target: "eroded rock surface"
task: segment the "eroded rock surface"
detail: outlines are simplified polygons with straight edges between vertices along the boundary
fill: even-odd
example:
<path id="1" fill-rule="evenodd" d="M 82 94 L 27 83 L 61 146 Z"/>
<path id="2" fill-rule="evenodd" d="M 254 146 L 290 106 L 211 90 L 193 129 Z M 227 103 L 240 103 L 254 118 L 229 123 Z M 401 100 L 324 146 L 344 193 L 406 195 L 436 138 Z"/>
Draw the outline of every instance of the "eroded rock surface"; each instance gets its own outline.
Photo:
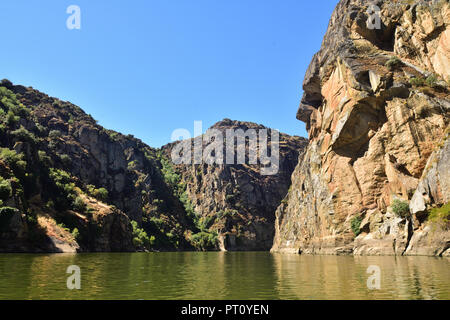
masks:
<path id="1" fill-rule="evenodd" d="M 449 154 L 447 149 L 435 150 L 444 143 L 449 122 L 450 105 L 448 84 L 450 68 L 448 37 L 450 30 L 450 1 L 374 1 L 381 9 L 381 29 L 369 29 L 368 24 L 368 1 L 344 0 L 339 2 L 333 14 L 320 51 L 314 57 L 304 79 L 304 95 L 297 114 L 299 120 L 306 122 L 310 140 L 303 159 L 293 173 L 291 190 L 277 211 L 276 234 L 272 251 L 335 254 L 415 254 L 442 255 L 448 248 L 450 239 L 448 231 L 428 228 L 427 216 L 431 207 L 439 207 L 448 203 L 449 181 L 448 176 Z M 399 216 L 390 208 L 395 199 L 410 202 L 412 215 Z M 355 235 L 351 225 L 356 218 L 361 224 Z M 430 168 L 425 165 L 433 159 L 437 159 Z M 418 211 L 422 213 L 421 218 L 414 218 Z"/>
<path id="2" fill-rule="evenodd" d="M 260 144 L 254 148 L 247 142 L 246 146 L 247 150 L 245 164 L 238 164 L 237 156 L 232 164 L 227 164 L 226 159 L 227 150 L 224 143 L 224 164 L 181 164 L 176 166 L 176 170 L 181 174 L 183 181 L 186 185 L 187 194 L 196 212 L 206 224 L 205 228 L 218 232 L 220 249 L 232 251 L 241 250 L 269 250 L 272 246 L 274 234 L 275 211 L 286 194 L 291 182 L 291 175 L 307 143 L 307 139 L 280 133 L 279 138 L 279 162 L 276 175 L 264 175 L 261 171 L 261 163 L 250 164 L 249 155 L 258 155 Z M 254 129 L 257 135 L 260 129 L 267 130 L 267 138 L 271 138 L 271 129 L 254 123 L 225 119 L 213 125 L 211 129 L 219 130 L 226 138 L 226 130 L 242 130 L 244 133 Z M 174 143 L 163 148 L 167 156 L 170 157 Z M 203 145 L 206 153 L 205 134 L 195 139 Z M 271 144 L 266 144 L 269 148 Z M 234 149 L 236 154 L 238 149 Z"/>
<path id="3" fill-rule="evenodd" d="M 127 251 L 144 250 L 143 240 L 138 238 L 139 231 L 132 228 L 131 222 L 136 221 L 138 228 L 142 228 L 148 233 L 147 249 L 164 250 L 180 250 L 193 248 L 184 233 L 192 228 L 192 222 L 187 219 L 183 205 L 175 196 L 163 177 L 157 151 L 130 135 L 126 136 L 104 128 L 77 106 L 46 95 L 32 88 L 13 84 L 6 79 L 0 83 L 0 126 L 0 182 L 1 186 L 0 221 L 0 251 L 72 252 L 77 251 Z"/>

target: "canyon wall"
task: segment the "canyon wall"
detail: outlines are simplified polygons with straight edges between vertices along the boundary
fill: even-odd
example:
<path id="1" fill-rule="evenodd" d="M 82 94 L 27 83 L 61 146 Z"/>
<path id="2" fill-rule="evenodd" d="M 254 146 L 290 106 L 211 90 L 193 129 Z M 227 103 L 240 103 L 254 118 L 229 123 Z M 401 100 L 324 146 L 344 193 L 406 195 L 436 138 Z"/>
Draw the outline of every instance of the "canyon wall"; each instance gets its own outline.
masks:
<path id="1" fill-rule="evenodd" d="M 0 85 L 0 252 L 58 252 L 212 250 L 269 250 L 273 242 L 275 211 L 289 189 L 291 175 L 307 139 L 280 134 L 279 144 L 280 156 L 276 175 L 262 176 L 260 165 L 248 165 L 248 152 L 246 164 L 226 165 L 200 165 L 174 166 L 169 153 L 174 144 L 167 145 L 160 150 L 150 147 L 138 139 L 102 127 L 79 107 L 49 96 L 32 88 L 14 84 L 4 79 Z M 216 123 L 213 128 L 224 131 L 228 129 L 261 129 L 271 131 L 263 126 L 252 123 L 227 120 Z"/>
<path id="2" fill-rule="evenodd" d="M 67 102 L 51 97 L 32 88 L 13 84 L 6 79 L 0 83 L 0 152 L 0 251 L 72 252 L 77 251 L 131 251 L 148 249 L 161 250 L 194 250 L 186 234 L 196 227 L 186 216 L 184 206 L 165 181 L 157 151 L 132 136 L 105 129 L 79 107 Z"/>
<path id="3" fill-rule="evenodd" d="M 380 9 L 380 29 L 371 28 L 368 9 L 369 1 L 341 0 L 335 9 L 320 50 L 313 58 L 304 79 L 304 93 L 296 118 L 306 123 L 309 136 L 309 144 L 292 177 L 292 187 L 277 211 L 273 252 L 374 255 L 449 255 L 450 238 L 449 223 L 449 146 L 450 25 L 450 1 L 373 1 Z"/>
<path id="4" fill-rule="evenodd" d="M 250 145 L 249 136 L 246 137 L 245 148 L 245 164 L 238 164 L 238 154 L 237 139 L 232 140 L 234 156 L 231 164 L 226 162 L 227 153 L 226 146 L 226 131 L 248 133 L 253 130 L 256 135 L 260 135 L 260 130 L 267 133 L 267 147 L 271 148 L 272 129 L 254 123 L 225 119 L 213 125 L 210 129 L 218 130 L 225 139 L 222 152 L 225 164 L 179 164 L 174 167 L 179 172 L 186 187 L 186 193 L 196 213 L 200 218 L 205 228 L 218 234 L 220 249 L 229 251 L 270 250 L 274 235 L 275 211 L 287 193 L 291 182 L 291 175 L 307 143 L 307 139 L 279 133 L 279 141 L 272 142 L 278 144 L 279 152 L 279 163 L 274 164 L 277 172 L 272 175 L 264 175 L 262 171 L 261 159 L 255 164 L 251 164 L 250 157 L 259 155 L 261 144 Z M 210 141 L 206 133 L 189 141 L 189 145 L 193 150 L 194 140 L 203 146 L 203 158 L 207 155 L 206 147 Z M 165 155 L 170 159 L 175 143 L 163 147 Z"/>

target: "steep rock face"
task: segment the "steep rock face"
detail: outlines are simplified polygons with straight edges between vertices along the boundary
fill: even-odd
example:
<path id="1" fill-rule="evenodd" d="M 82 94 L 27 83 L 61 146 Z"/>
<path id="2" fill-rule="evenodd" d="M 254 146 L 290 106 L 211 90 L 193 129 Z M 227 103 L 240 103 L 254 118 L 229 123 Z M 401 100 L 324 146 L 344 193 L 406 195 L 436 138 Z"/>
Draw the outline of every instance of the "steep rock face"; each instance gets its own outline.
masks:
<path id="1" fill-rule="evenodd" d="M 186 186 L 186 192 L 195 210 L 205 228 L 218 233 L 220 249 L 232 251 L 241 250 L 269 250 L 272 246 L 274 234 L 275 211 L 286 194 L 290 185 L 292 173 L 307 143 L 306 139 L 280 133 L 279 138 L 279 162 L 277 174 L 264 176 L 261 172 L 261 164 L 250 164 L 248 151 L 253 155 L 258 154 L 261 143 L 255 148 L 246 143 L 247 152 L 245 164 L 237 164 L 237 157 L 234 164 L 181 164 L 174 167 L 180 174 Z M 226 138 L 226 130 L 241 130 L 245 132 L 249 130 L 266 130 L 269 140 L 271 136 L 271 130 L 255 123 L 236 121 L 226 119 L 213 125 L 211 129 L 219 130 Z M 167 157 L 170 157 L 175 144 L 171 144 L 163 148 Z M 206 148 L 205 135 L 194 138 Z M 224 145 L 223 155 L 225 159 L 227 152 Z"/>
<path id="2" fill-rule="evenodd" d="M 441 255 L 450 256 L 450 231 L 448 217 L 449 213 L 448 203 L 450 203 L 450 131 L 447 129 L 447 133 L 438 147 L 433 153 L 429 159 L 423 175 L 411 200 L 410 206 L 414 231 L 405 254 L 412 255 Z M 437 216 L 429 219 L 429 208 L 436 204 L 440 205 L 447 204 L 447 211 L 441 210 L 443 215 L 447 214 L 447 217 Z M 433 209 L 430 214 L 433 215 Z"/>
<path id="3" fill-rule="evenodd" d="M 192 221 L 187 219 L 183 205 L 173 194 L 163 177 L 156 150 L 130 135 L 126 136 L 102 127 L 89 115 L 73 104 L 50 97 L 36 90 L 13 84 L 5 79 L 0 86 L 1 93 L 0 132 L 1 149 L 0 164 L 1 181 L 4 190 L 0 207 L 1 214 L 0 251 L 133 251 L 142 249 L 142 243 L 133 243 L 132 220 L 147 231 L 149 237 L 154 237 L 152 248 L 159 250 L 192 249 L 184 234 L 192 225 Z"/>
<path id="4" fill-rule="evenodd" d="M 347 253 L 362 254 L 422 254 L 441 255 L 448 249 L 449 234 L 444 229 L 437 237 L 424 227 L 430 207 L 445 205 L 449 200 L 444 196 L 450 190 L 442 174 L 425 168 L 430 155 L 445 138 L 445 131 L 448 126 L 450 105 L 447 79 L 450 77 L 448 36 L 450 31 L 450 5 L 448 1 L 409 1 L 375 1 L 381 9 L 381 29 L 369 29 L 368 1 L 344 0 L 339 2 L 332 17 L 320 51 L 314 57 L 304 79 L 304 95 L 297 114 L 299 120 L 306 122 L 310 141 L 304 156 L 293 173 L 291 190 L 277 211 L 276 230 L 272 251 L 335 254 Z M 430 194 L 428 203 L 420 208 L 426 218 L 416 219 L 412 215 L 399 216 L 391 206 L 395 199 L 420 203 L 417 193 Z M 448 168 L 448 152 L 442 149 L 439 154 L 438 168 Z"/>
<path id="5" fill-rule="evenodd" d="M 162 250 L 268 250 L 273 242 L 275 211 L 288 190 L 291 175 L 307 139 L 280 134 L 279 150 L 280 154 L 276 176 L 261 175 L 261 164 L 250 165 L 247 157 L 245 164 L 228 166 L 202 165 L 174 168 L 167 159 L 173 145 L 165 146 L 162 151 L 151 148 L 138 139 L 103 128 L 89 115 L 73 104 L 50 97 L 32 88 L 28 88 L 3 80 L 0 87 L 0 252 L 87 252 L 110 251 Z M 217 130 L 240 129 L 268 130 L 269 140 L 272 130 L 252 123 L 224 120 L 213 126 Z M 255 149 L 252 154 L 257 154 L 261 150 Z"/>

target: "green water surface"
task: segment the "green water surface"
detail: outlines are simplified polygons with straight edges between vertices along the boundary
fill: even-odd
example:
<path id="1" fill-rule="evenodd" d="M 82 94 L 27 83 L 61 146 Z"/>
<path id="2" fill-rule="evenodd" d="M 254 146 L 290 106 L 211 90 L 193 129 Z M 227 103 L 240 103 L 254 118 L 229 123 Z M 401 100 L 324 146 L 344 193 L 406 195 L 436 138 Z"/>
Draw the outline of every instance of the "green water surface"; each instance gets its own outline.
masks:
<path id="1" fill-rule="evenodd" d="M 228 253 L 220 252 L 198 253 L 194 252 L 179 252 L 175 253 L 106 253 L 84 254 L 0 254 L 0 299 L 228 299 L 409 299 L 450 299 L 450 258 L 415 257 L 369 257 L 286 255 L 257 252 Z M 71 290 L 67 289 L 67 268 L 71 265 L 78 265 L 81 271 L 81 290 Z M 381 273 L 379 290 L 370 290 L 367 286 L 368 273 L 367 268 L 372 265 L 378 266 Z"/>

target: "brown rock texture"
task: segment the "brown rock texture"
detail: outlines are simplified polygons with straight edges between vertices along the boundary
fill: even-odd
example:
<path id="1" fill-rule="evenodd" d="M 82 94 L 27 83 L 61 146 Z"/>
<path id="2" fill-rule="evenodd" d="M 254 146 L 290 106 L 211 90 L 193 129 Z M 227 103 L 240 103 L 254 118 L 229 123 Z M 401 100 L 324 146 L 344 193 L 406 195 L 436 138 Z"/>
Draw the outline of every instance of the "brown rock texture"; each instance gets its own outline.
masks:
<path id="1" fill-rule="evenodd" d="M 146 230 L 149 237 L 155 237 L 150 249 L 161 250 L 180 250 L 192 248 L 184 233 L 192 227 L 192 221 L 187 220 L 183 205 L 172 193 L 161 172 L 161 165 L 156 155 L 157 151 L 130 135 L 126 136 L 102 127 L 89 115 L 73 104 L 50 97 L 34 89 L 12 84 L 7 80 L 2 80 L 0 87 L 1 92 L 0 133 L 1 150 L 0 163 L 0 181 L 4 189 L 0 210 L 0 251 L 42 251 L 46 252 L 77 251 L 128 251 L 143 250 L 142 244 L 133 242 L 133 229 L 130 221 L 135 221 Z M 76 240 L 73 235 L 75 228 L 79 234 Z M 77 206 L 74 202 L 79 197 Z"/>
<path id="2" fill-rule="evenodd" d="M 369 29 L 368 1 L 341 0 L 334 11 L 320 51 L 314 56 L 303 83 L 304 93 L 297 115 L 298 120 L 306 122 L 309 135 L 309 144 L 302 159 L 293 173 L 291 191 L 277 210 L 276 233 L 272 251 L 301 253 L 379 255 L 423 254 L 428 255 L 447 255 L 449 246 L 450 236 L 446 228 L 437 230 L 430 227 L 427 218 L 430 209 L 448 204 L 448 169 L 449 163 L 446 136 L 448 131 L 450 106 L 448 82 L 450 75 L 449 57 L 450 1 L 374 1 L 380 7 L 381 29 Z M 401 217 L 390 207 L 395 199 L 410 202 L 411 213 Z M 355 220 L 360 223 L 357 238 L 351 226 Z M 420 218 L 416 218 L 416 211 L 420 213 Z"/>
<path id="3" fill-rule="evenodd" d="M 261 170 L 261 164 L 249 164 L 249 152 L 254 155 L 258 153 L 258 149 L 246 144 L 247 152 L 245 164 L 237 164 L 237 157 L 234 164 L 181 164 L 175 166 L 176 171 L 180 173 L 183 182 L 186 186 L 186 193 L 196 212 L 207 229 L 218 234 L 220 250 L 228 251 L 269 250 L 272 246 L 274 234 L 275 211 L 286 194 L 291 182 L 291 175 L 307 143 L 307 139 L 280 133 L 279 138 L 279 160 L 278 173 L 273 175 L 262 175 Z M 271 130 L 261 125 L 249 122 L 236 121 L 225 119 L 213 125 L 211 129 L 218 129 L 226 138 L 226 130 L 241 130 L 245 132 L 250 129 L 257 130 L 267 130 L 267 136 L 271 138 Z M 163 147 L 166 157 L 170 157 L 174 144 Z M 194 138 L 206 147 L 205 135 Z M 223 154 L 226 159 L 226 151 L 224 146 Z M 191 145 L 195 142 L 191 139 Z"/>

